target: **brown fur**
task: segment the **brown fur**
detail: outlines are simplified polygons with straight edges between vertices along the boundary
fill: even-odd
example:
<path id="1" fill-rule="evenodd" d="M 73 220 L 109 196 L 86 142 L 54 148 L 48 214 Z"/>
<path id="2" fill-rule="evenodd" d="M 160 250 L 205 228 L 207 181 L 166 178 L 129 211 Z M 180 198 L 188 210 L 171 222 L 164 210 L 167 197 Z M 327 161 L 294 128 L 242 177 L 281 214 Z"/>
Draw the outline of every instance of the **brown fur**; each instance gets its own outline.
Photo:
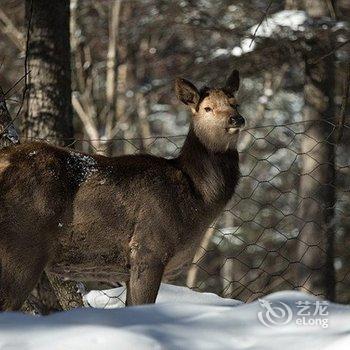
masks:
<path id="1" fill-rule="evenodd" d="M 5 159 L 1 159 L 0 162 L 0 173 L 2 172 L 10 165 L 9 161 L 8 161 Z"/>
<path id="2" fill-rule="evenodd" d="M 126 156 L 111 158 L 95 155 L 88 155 L 52 146 L 45 143 L 28 143 L 0 151 L 0 258 L 1 268 L 0 291 L 0 310 L 18 310 L 38 280 L 43 270 L 74 280 L 100 280 L 127 281 L 127 301 L 129 305 L 154 302 L 164 270 L 169 274 L 190 260 L 206 229 L 219 214 L 233 194 L 238 178 L 238 155 L 236 150 L 237 134 L 230 134 L 227 130 L 232 124 L 231 115 L 237 116 L 236 109 L 230 105 L 233 98 L 220 90 L 212 90 L 199 104 L 193 116 L 189 133 L 179 157 L 169 160 L 148 155 Z M 182 101 L 187 81 L 177 81 L 177 94 Z M 213 110 L 211 117 L 205 114 L 204 110 L 209 104 Z M 194 89 L 194 99 L 199 102 L 199 92 Z M 193 109 L 193 102 L 183 101 Z"/>

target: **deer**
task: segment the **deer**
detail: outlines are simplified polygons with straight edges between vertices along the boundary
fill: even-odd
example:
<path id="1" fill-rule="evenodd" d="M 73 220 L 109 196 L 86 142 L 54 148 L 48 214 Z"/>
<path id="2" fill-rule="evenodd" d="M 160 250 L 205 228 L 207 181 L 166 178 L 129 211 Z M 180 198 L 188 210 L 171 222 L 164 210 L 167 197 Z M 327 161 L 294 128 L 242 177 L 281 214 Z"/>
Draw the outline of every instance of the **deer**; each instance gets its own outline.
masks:
<path id="1" fill-rule="evenodd" d="M 126 306 L 154 303 L 156 299 L 163 276 L 178 271 L 191 261 L 207 229 L 219 215 L 233 195 L 239 179 L 239 157 L 237 149 L 239 135 L 246 122 L 239 112 L 236 96 L 239 86 L 239 73 L 235 69 L 229 76 L 222 88 L 198 88 L 186 79 L 177 78 L 174 85 L 177 98 L 191 110 L 189 132 L 177 157 L 167 159 L 147 154 L 127 155 L 112 157 L 82 153 L 71 149 L 58 147 L 45 142 L 27 142 L 2 149 L 0 155 L 0 311 L 10 311 L 19 310 L 37 283 L 43 271 L 74 281 L 124 281 L 127 287 Z"/>

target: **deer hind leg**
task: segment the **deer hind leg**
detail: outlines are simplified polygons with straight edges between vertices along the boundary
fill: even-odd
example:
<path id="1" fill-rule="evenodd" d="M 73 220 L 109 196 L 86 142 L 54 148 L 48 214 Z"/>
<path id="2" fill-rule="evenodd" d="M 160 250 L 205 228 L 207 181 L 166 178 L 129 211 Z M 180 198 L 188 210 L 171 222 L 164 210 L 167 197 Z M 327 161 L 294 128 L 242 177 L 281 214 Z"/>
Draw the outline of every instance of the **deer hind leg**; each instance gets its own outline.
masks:
<path id="1" fill-rule="evenodd" d="M 155 303 L 164 270 L 164 265 L 161 261 L 157 259 L 153 259 L 149 257 L 146 258 L 138 257 L 131 263 L 130 279 L 127 284 L 127 291 L 126 306 Z"/>
<path id="2" fill-rule="evenodd" d="M 25 246 L 22 250 L 16 249 L 11 251 L 1 252 L 1 259 L 0 292 L 0 311 L 15 311 L 20 309 L 32 290 L 36 285 L 47 262 L 47 257 L 43 253 L 43 249 L 37 249 L 40 247 L 31 247 Z M 23 250 L 25 250 L 25 254 L 23 254 Z"/>

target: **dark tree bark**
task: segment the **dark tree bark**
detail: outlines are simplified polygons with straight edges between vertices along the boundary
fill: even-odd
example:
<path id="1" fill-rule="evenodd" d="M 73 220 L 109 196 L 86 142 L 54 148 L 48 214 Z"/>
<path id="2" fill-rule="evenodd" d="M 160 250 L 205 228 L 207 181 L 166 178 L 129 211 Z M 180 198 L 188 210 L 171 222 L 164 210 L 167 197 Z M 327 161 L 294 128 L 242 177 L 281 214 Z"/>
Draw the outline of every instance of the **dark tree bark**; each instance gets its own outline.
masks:
<path id="1" fill-rule="evenodd" d="M 26 13 L 27 21 L 30 25 L 27 57 L 29 74 L 28 81 L 28 111 L 22 123 L 23 138 L 34 138 L 47 139 L 51 142 L 60 145 L 68 144 L 73 137 L 71 93 L 70 37 L 69 25 L 70 19 L 70 0 L 26 0 Z M 47 313 L 61 308 L 66 309 L 83 305 L 81 297 L 76 291 L 76 283 L 59 281 L 55 276 L 43 275 L 33 296 L 41 303 L 40 308 L 42 312 Z M 35 300 L 34 304 L 39 305 Z"/>
<path id="2" fill-rule="evenodd" d="M 298 270 L 298 284 L 301 288 L 314 294 L 321 295 L 331 300 L 335 300 L 335 278 L 333 248 L 334 234 L 334 208 L 336 200 L 335 183 L 335 171 L 334 124 L 335 110 L 334 106 L 335 74 L 334 55 L 330 55 L 321 60 L 317 59 L 327 52 L 331 52 L 334 47 L 330 31 L 318 31 L 317 35 L 305 43 L 312 49 L 305 55 L 304 117 L 306 130 L 302 140 L 301 149 L 302 153 L 301 172 L 299 191 L 301 203 L 297 214 L 300 219 L 300 232 L 298 237 L 299 243 L 298 252 L 301 259 Z M 314 18 L 330 15 L 325 1 L 305 1 L 305 7 L 310 17 Z"/>
<path id="3" fill-rule="evenodd" d="M 30 37 L 28 51 L 28 68 L 30 72 L 28 90 L 28 114 L 24 117 L 22 126 L 24 138 L 48 138 L 61 145 L 68 143 L 67 139 L 73 138 L 71 94 L 70 40 L 69 23 L 69 0 L 26 0 L 26 17 L 31 19 Z"/>

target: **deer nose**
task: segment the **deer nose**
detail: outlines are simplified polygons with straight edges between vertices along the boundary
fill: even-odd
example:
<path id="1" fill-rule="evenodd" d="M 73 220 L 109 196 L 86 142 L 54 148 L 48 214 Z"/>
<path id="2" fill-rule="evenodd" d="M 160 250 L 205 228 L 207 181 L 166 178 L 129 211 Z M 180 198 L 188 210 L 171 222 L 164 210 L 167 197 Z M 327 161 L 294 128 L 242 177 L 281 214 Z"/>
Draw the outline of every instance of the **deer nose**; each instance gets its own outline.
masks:
<path id="1" fill-rule="evenodd" d="M 245 120 L 242 116 L 238 114 L 239 115 L 230 116 L 229 121 L 230 125 L 232 125 L 234 127 L 241 127 L 245 125 Z"/>

